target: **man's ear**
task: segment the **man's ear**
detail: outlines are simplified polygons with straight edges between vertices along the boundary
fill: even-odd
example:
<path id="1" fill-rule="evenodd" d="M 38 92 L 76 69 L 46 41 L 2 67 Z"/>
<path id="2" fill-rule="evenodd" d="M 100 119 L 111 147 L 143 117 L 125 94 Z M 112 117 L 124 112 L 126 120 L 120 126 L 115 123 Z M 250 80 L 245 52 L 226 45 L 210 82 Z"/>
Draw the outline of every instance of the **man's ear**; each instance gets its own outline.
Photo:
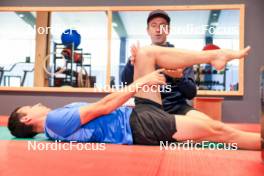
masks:
<path id="1" fill-rule="evenodd" d="M 32 119 L 29 115 L 25 115 L 27 116 L 23 116 L 20 120 L 20 122 L 21 122 L 27 125 L 28 123 L 29 125 Z"/>

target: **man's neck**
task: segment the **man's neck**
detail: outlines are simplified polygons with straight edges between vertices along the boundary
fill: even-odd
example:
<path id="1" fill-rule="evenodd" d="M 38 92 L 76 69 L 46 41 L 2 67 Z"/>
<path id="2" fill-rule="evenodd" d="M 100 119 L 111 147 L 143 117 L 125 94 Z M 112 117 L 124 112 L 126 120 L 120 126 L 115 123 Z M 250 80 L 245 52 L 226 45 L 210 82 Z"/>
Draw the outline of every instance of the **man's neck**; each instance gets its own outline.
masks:
<path id="1" fill-rule="evenodd" d="M 167 46 L 167 42 L 163 42 L 165 43 L 159 44 L 152 43 L 152 45 L 163 46 Z"/>
<path id="2" fill-rule="evenodd" d="M 34 127 L 34 131 L 38 133 L 43 133 L 44 131 L 45 123 L 47 116 L 44 116 L 40 118 L 35 122 Z"/>

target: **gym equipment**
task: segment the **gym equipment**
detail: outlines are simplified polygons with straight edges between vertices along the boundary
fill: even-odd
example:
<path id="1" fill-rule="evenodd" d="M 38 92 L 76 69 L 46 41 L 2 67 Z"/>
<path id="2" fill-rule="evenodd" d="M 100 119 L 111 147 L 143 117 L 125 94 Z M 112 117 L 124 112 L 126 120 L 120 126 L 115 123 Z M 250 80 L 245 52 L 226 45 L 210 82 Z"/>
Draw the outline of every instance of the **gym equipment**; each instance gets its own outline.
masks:
<path id="1" fill-rule="evenodd" d="M 95 83 L 95 77 L 91 76 L 91 54 L 89 53 L 83 53 L 83 50 L 79 48 L 80 49 L 74 49 L 73 46 L 69 48 L 65 48 L 65 45 L 61 43 L 54 43 L 53 48 L 53 52 L 49 55 L 54 57 L 52 57 L 46 56 L 44 64 L 45 63 L 48 63 L 46 59 L 51 58 L 50 62 L 49 69 L 46 68 L 46 64 L 44 65 L 44 69 L 45 71 L 49 76 L 49 86 L 56 87 L 66 86 L 77 87 L 94 87 Z M 63 67 L 61 64 L 63 60 Z"/>
<path id="2" fill-rule="evenodd" d="M 43 68 L 46 74 L 52 77 L 54 77 L 56 75 L 61 74 L 64 70 L 66 64 L 64 61 L 64 65 L 63 67 L 59 67 L 53 70 L 52 69 L 54 68 L 49 67 L 48 69 L 46 63 L 48 63 L 49 60 L 52 55 L 55 54 L 55 55 L 59 53 L 51 53 L 49 54 L 46 56 L 45 56 L 43 60 L 44 60 L 43 64 Z"/>
<path id="3" fill-rule="evenodd" d="M 215 50 L 220 49 L 220 47 L 216 45 L 212 44 L 208 44 L 204 46 L 203 51 L 208 50 Z"/>
<path id="4" fill-rule="evenodd" d="M 82 67 L 81 68 L 78 73 L 77 78 L 77 87 L 90 87 L 91 83 L 90 84 L 89 76 L 86 69 Z"/>
<path id="5" fill-rule="evenodd" d="M 66 30 L 61 34 L 61 38 L 62 44 L 66 46 L 67 48 L 71 48 L 73 44 L 75 50 L 76 49 L 77 49 L 81 41 L 81 37 L 79 33 L 78 34 L 77 30 L 68 29 Z"/>
<path id="6" fill-rule="evenodd" d="M 2 80 L 4 72 L 4 68 L 2 67 L 0 67 L 0 86 L 2 81 Z"/>
<path id="7" fill-rule="evenodd" d="M 30 63 L 30 59 L 31 60 L 29 56 L 27 56 L 26 59 L 26 63 Z"/>
<path id="8" fill-rule="evenodd" d="M 64 48 L 62 51 L 62 55 L 66 58 L 65 59 L 71 60 L 72 58 L 72 49 L 68 48 Z M 81 63 L 83 58 L 82 59 L 82 55 L 80 53 L 74 52 L 74 54 L 73 58 L 75 63 Z"/>
<path id="9" fill-rule="evenodd" d="M 260 75 L 260 79 L 261 83 L 260 82 L 261 102 L 261 112 L 262 110 L 261 117 L 261 123 L 260 121 L 261 125 L 261 146 L 262 150 L 261 154 L 263 162 L 264 160 L 264 66 L 262 66 Z"/>
<path id="10" fill-rule="evenodd" d="M 33 73 L 34 69 L 34 63 L 21 62 L 15 63 L 9 68 L 8 69 L 0 68 L 0 86 L 3 80 L 3 86 L 10 86 L 10 85 L 14 79 L 19 79 L 19 86 L 23 87 L 25 83 L 27 76 L 29 73 Z"/>

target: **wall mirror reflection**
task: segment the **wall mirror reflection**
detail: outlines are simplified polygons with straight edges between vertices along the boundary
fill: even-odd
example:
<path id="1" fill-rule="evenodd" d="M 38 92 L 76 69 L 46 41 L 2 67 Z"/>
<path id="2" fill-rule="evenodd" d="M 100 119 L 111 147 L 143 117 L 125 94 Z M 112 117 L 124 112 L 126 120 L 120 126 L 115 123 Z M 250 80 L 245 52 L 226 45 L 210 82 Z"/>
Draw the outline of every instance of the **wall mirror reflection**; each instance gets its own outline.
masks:
<path id="1" fill-rule="evenodd" d="M 35 42 L 36 32 L 35 28 L 36 18 L 36 12 L 0 12 L 0 21 L 1 25 L 0 32 L 0 42 L 1 53 L 0 70 L 0 86 L 10 86 L 17 87 L 24 86 L 31 87 L 33 86 L 34 74 L 35 48 Z"/>
<path id="2" fill-rule="evenodd" d="M 51 55 L 49 67 L 46 72 L 49 79 L 49 87 L 55 87 L 69 86 L 76 87 L 101 87 L 105 86 L 106 80 L 107 50 L 107 16 L 105 12 L 51 12 L 50 37 L 50 53 L 54 53 Z"/>
<path id="3" fill-rule="evenodd" d="M 78 8 L 74 7 L 26 7 L 22 9 L 16 7 L 0 8 L 0 20 L 1 24 L 0 35 L 1 56 L 0 71 L 0 90 L 11 90 L 18 91 L 22 90 L 45 91 L 64 91 L 63 87 L 73 87 L 66 91 L 81 92 L 89 89 L 74 89 L 78 88 L 92 88 L 119 87 L 126 84 L 122 78 L 122 73 L 129 60 L 131 45 L 139 41 L 141 46 L 150 45 L 157 43 L 163 38 L 159 33 L 166 33 L 165 41 L 161 44 L 173 47 L 199 51 L 203 50 L 223 48 L 238 50 L 244 47 L 244 5 L 202 5 L 198 6 L 171 6 L 147 7 L 143 6 L 89 7 Z M 209 65 L 204 64 L 193 66 L 194 80 L 201 95 L 243 95 L 244 81 L 244 60 L 235 60 L 229 63 L 223 71 L 217 71 Z M 170 20 L 169 27 L 155 23 L 148 26 L 147 19 L 150 11 L 161 9 L 168 13 Z M 179 81 L 180 77 L 174 80 Z"/>
<path id="4" fill-rule="evenodd" d="M 147 19 L 150 11 L 117 11 L 113 12 L 113 29 L 111 73 L 112 79 L 112 85 L 119 86 L 123 84 L 130 83 L 129 71 L 125 74 L 126 65 L 129 61 L 130 51 L 130 46 L 138 41 L 139 41 L 141 46 L 150 45 L 160 45 L 199 51 L 203 50 L 225 48 L 230 49 L 239 50 L 240 46 L 240 10 L 191 10 L 189 11 L 166 11 L 170 18 L 170 24 L 167 28 L 167 24 L 166 20 L 155 19 L 147 23 Z M 238 91 L 239 85 L 239 60 L 235 60 L 228 63 L 226 67 L 223 71 L 217 71 L 209 65 L 204 64 L 200 65 L 195 65 L 193 68 L 194 78 L 199 90 L 228 91 Z M 191 71 L 185 70 L 189 73 Z"/>

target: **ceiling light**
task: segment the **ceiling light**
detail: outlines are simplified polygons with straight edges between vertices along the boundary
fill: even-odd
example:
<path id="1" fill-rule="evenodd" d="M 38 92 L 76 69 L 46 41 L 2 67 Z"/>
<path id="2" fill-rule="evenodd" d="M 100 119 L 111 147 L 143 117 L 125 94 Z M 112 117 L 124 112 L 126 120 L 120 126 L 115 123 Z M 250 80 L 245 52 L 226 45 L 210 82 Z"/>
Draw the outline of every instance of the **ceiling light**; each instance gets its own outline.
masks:
<path id="1" fill-rule="evenodd" d="M 220 25 L 219 24 L 218 22 L 212 22 L 211 25 L 216 26 Z"/>
<path id="2" fill-rule="evenodd" d="M 118 27 L 118 24 L 114 22 L 112 24 L 113 27 Z"/>
<path id="3" fill-rule="evenodd" d="M 24 17 L 24 14 L 19 14 L 19 17 L 22 18 Z"/>

